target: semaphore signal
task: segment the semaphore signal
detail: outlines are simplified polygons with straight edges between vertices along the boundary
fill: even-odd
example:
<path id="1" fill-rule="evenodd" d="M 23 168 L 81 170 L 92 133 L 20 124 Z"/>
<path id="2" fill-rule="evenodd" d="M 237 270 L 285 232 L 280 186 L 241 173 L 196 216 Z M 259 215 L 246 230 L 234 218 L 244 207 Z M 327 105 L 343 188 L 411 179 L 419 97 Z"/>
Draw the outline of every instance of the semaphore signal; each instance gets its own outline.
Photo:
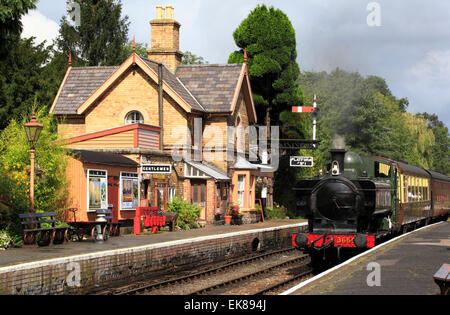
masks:
<path id="1" fill-rule="evenodd" d="M 317 99 L 315 94 L 314 96 L 314 102 L 313 107 L 297 106 L 292 107 L 292 112 L 295 113 L 314 113 L 313 128 L 313 141 L 317 140 L 316 139 L 317 118 L 318 113 L 320 110 L 317 106 Z"/>

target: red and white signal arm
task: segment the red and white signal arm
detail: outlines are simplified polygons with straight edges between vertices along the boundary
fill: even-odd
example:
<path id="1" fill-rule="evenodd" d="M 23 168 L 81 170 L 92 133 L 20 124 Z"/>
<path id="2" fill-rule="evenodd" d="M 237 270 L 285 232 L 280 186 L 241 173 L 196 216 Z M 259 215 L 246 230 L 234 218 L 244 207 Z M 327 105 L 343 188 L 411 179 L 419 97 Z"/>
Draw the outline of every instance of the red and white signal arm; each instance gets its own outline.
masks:
<path id="1" fill-rule="evenodd" d="M 314 113 L 316 109 L 315 107 L 296 106 L 295 106 L 293 107 L 292 108 L 292 112 L 295 113 Z"/>
<path id="2" fill-rule="evenodd" d="M 291 157 L 290 160 L 290 166 L 293 167 L 314 167 L 314 158 L 312 157 Z"/>

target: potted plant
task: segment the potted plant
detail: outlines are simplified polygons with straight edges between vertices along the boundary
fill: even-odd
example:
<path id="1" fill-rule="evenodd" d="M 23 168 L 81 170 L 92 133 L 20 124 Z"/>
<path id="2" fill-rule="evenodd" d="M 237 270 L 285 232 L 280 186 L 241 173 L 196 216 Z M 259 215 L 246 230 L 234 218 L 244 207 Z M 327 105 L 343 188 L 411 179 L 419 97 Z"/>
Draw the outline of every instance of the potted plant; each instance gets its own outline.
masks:
<path id="1" fill-rule="evenodd" d="M 236 213 L 239 213 L 239 207 L 236 205 L 230 205 L 226 213 L 225 214 L 224 218 L 225 220 L 225 224 L 230 225 L 233 218 Z"/>
<path id="2" fill-rule="evenodd" d="M 232 218 L 231 211 L 231 207 L 225 214 L 224 218 L 225 222 L 226 225 L 230 225 L 231 223 Z"/>
<path id="3" fill-rule="evenodd" d="M 240 213 L 239 206 L 237 205 L 233 205 L 230 210 L 231 212 L 232 220 L 232 224 L 237 225 L 242 225 L 242 219 L 244 215 Z"/>

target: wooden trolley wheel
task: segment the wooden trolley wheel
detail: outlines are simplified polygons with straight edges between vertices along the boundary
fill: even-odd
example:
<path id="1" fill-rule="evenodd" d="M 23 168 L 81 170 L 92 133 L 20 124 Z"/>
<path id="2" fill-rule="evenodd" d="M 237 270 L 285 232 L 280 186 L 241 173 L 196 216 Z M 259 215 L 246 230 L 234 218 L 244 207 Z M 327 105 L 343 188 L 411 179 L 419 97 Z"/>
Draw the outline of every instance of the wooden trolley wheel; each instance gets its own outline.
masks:
<path id="1" fill-rule="evenodd" d="M 35 234 L 33 233 L 26 233 L 24 236 L 24 244 L 34 244 L 35 240 Z"/>
<path id="2" fill-rule="evenodd" d="M 107 225 L 106 224 L 103 228 L 103 237 L 104 241 L 107 241 L 109 237 L 110 233 L 109 230 L 109 226 Z"/>
<path id="3" fill-rule="evenodd" d="M 63 240 L 64 236 L 63 231 L 59 230 L 57 232 L 56 230 L 55 236 L 55 240 L 56 242 L 54 243 L 58 243 L 58 244 L 63 242 Z"/>
<path id="4" fill-rule="evenodd" d="M 96 242 L 97 240 L 98 232 L 96 226 L 94 226 L 91 230 L 91 235 L 93 242 Z"/>
<path id="5" fill-rule="evenodd" d="M 50 232 L 51 231 L 46 231 L 44 232 L 40 232 L 40 237 L 44 242 L 45 244 L 49 244 L 50 242 L 50 237 L 51 239 Z"/>
<path id="6" fill-rule="evenodd" d="M 64 239 L 67 243 L 69 240 L 69 231 L 67 228 L 64 233 Z"/>
<path id="7" fill-rule="evenodd" d="M 109 231 L 109 236 L 115 236 L 115 229 L 113 224 L 110 224 L 108 229 Z"/>

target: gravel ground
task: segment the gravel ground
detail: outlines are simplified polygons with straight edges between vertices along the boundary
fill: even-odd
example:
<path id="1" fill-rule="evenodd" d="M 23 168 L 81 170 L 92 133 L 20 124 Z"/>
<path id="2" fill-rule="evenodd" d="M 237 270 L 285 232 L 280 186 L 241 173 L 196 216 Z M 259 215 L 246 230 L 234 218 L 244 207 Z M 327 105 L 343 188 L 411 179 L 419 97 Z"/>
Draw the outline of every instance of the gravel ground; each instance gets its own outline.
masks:
<path id="1" fill-rule="evenodd" d="M 278 255 L 256 261 L 246 265 L 240 266 L 225 272 L 219 272 L 216 274 L 209 276 L 205 276 L 187 283 L 183 283 L 176 285 L 172 285 L 166 288 L 156 289 L 144 294 L 147 295 L 187 295 L 192 292 L 233 279 L 244 276 L 275 265 L 302 255 L 301 253 L 293 251 L 293 252 L 281 255 Z M 214 294 L 239 295 L 251 294 L 251 292 L 255 292 L 261 289 L 263 285 L 268 286 L 285 278 L 289 277 L 289 270 L 294 267 L 288 267 L 276 272 L 261 276 L 259 281 L 248 281 L 243 287 L 241 283 L 236 285 L 236 288 L 229 288 L 218 291 L 214 291 Z"/>

